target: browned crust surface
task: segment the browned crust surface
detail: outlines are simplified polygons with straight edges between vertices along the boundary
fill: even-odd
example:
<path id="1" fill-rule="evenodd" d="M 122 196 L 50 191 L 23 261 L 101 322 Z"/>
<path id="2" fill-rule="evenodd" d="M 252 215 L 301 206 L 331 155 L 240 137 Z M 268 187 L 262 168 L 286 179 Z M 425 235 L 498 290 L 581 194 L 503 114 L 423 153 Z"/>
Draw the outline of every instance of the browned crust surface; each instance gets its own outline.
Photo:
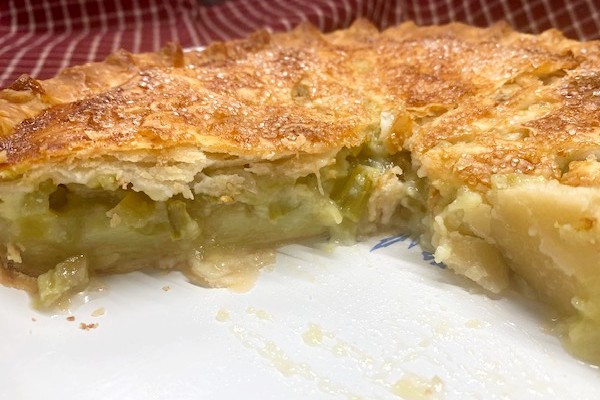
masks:
<path id="1" fill-rule="evenodd" d="M 322 153 L 338 147 L 359 145 L 383 111 L 410 115 L 407 123 L 397 125 L 391 135 L 396 147 L 408 147 L 418 155 L 433 152 L 424 160 L 437 159 L 439 143 L 470 143 L 488 150 L 474 155 L 471 169 L 459 171 L 460 180 L 486 182 L 493 167 L 497 170 L 534 171 L 557 177 L 556 165 L 548 161 L 548 150 L 556 145 L 568 156 L 568 146 L 595 146 L 596 115 L 584 114 L 582 104 L 593 108 L 597 84 L 591 54 L 597 54 L 597 43 L 585 45 L 565 39 L 554 30 L 539 36 L 518 34 L 502 23 L 484 30 L 459 24 L 421 28 L 409 23 L 380 32 L 361 20 L 350 29 L 325 35 L 306 25 L 290 33 L 270 35 L 262 31 L 245 40 L 211 45 L 206 51 L 183 54 L 173 45 L 160 53 L 136 55 L 120 52 L 99 63 L 67 69 L 55 78 L 40 82 L 24 76 L 0 94 L 0 170 L 23 171 L 29 166 L 71 158 L 83 160 L 100 155 L 117 155 L 133 151 L 159 152 L 167 147 L 192 146 L 208 152 L 269 158 L 296 153 Z M 482 118 L 502 118 L 518 111 L 519 97 L 536 90 L 537 102 L 553 102 L 553 108 L 537 113 L 518 128 L 530 133 L 528 137 L 541 140 L 504 142 L 496 128 L 473 132 L 472 122 Z M 463 159 L 445 147 L 440 150 L 448 160 L 434 168 L 457 172 Z M 498 168 L 506 163 L 507 153 L 522 161 L 516 167 Z M 504 88 L 519 80 L 520 93 L 503 93 Z M 422 123 L 450 110 L 454 110 L 432 125 Z M 572 127 L 579 133 L 566 140 L 563 133 Z M 415 134 L 409 147 L 404 139 Z"/>
<path id="2" fill-rule="evenodd" d="M 37 292 L 37 278 L 35 277 L 29 276 L 23 273 L 8 267 L 5 259 L 0 259 L 0 284 L 29 292 L 29 293 L 33 293 Z"/>
<path id="3" fill-rule="evenodd" d="M 468 99 L 456 109 L 445 114 L 432 123 L 418 128 L 409 142 L 413 157 L 419 161 L 429 179 L 447 182 L 448 186 L 467 184 L 472 187 L 481 189 L 489 185 L 491 176 L 496 174 L 517 173 L 540 176 L 574 186 L 598 186 L 598 173 L 596 158 L 600 149 L 600 72 L 597 65 L 584 64 L 578 56 L 567 63 L 552 65 L 543 71 L 528 71 L 512 79 L 488 95 L 478 94 Z M 597 54 L 597 43 L 590 43 L 587 48 Z"/>

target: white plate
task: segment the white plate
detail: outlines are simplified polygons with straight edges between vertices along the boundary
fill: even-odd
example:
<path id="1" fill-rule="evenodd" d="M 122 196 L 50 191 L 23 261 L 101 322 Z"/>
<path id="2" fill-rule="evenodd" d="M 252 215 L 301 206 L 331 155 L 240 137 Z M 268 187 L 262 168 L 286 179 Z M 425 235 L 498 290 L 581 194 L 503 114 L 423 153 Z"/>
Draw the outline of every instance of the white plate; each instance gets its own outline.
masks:
<path id="1" fill-rule="evenodd" d="M 139 273 L 105 278 L 106 290 L 71 310 L 76 321 L 67 321 L 68 312 L 48 316 L 33 311 L 24 292 L 0 287 L 2 306 L 0 310 L 0 399 L 320 399 L 383 399 L 404 397 L 408 399 L 595 399 L 600 395 L 600 379 L 597 370 L 573 358 L 564 351 L 557 338 L 548 333 L 541 307 L 515 295 L 493 300 L 456 276 L 423 260 L 420 249 L 406 239 L 372 251 L 376 240 L 350 247 L 340 247 L 330 254 L 311 247 L 294 245 L 282 248 L 273 272 L 263 272 L 254 288 L 245 294 L 195 287 L 178 274 L 154 275 Z M 79 323 L 97 323 L 98 327 L 82 331 Z M 99 308 L 106 310 L 103 316 L 91 316 Z"/>

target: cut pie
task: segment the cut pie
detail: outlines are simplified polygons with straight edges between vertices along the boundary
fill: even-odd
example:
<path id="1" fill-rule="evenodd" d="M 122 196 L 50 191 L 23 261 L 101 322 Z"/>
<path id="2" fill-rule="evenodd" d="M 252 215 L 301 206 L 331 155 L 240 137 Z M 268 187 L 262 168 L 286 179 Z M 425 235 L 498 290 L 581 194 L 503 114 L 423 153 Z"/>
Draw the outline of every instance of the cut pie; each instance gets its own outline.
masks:
<path id="1" fill-rule="evenodd" d="M 173 45 L 156 54 L 116 53 L 103 62 L 67 69 L 53 79 L 41 82 L 25 75 L 0 93 L 0 269 L 4 283 L 32 289 L 43 306 L 51 306 L 88 283 L 90 275 L 148 268 L 181 269 L 194 281 L 211 286 L 237 286 L 264 264 L 271 262 L 274 248 L 284 242 L 320 237 L 343 242 L 385 230 L 419 235 L 423 246 L 435 252 L 436 260 L 498 294 L 513 280 L 525 281 L 540 298 L 562 312 L 565 342 L 580 356 L 600 362 L 600 162 L 600 44 L 570 41 L 554 30 L 535 36 L 516 33 L 503 23 L 486 29 L 454 24 L 437 27 L 418 27 L 409 23 L 380 32 L 362 20 L 349 29 L 324 35 L 306 24 L 284 34 L 257 33 L 245 40 L 214 44 L 200 52 L 185 52 Z"/>

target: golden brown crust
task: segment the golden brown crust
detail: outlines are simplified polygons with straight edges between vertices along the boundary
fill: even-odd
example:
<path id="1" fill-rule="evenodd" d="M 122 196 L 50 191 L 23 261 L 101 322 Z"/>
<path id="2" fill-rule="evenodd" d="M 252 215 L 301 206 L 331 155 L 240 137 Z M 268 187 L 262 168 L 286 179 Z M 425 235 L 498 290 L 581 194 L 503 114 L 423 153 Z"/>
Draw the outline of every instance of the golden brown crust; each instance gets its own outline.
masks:
<path id="1" fill-rule="evenodd" d="M 23 273 L 16 270 L 12 269 L 7 266 L 6 260 L 0 258 L 0 284 L 29 292 L 29 293 L 33 293 L 37 292 L 37 277 L 29 276 Z"/>
<path id="2" fill-rule="evenodd" d="M 424 172 L 432 179 L 446 182 L 449 186 L 466 183 L 472 187 L 489 186 L 492 174 L 517 173 L 540 176 L 550 179 L 556 179 L 570 185 L 593 185 L 597 178 L 586 176 L 586 171 L 594 175 L 593 168 L 579 168 L 568 175 L 568 179 L 563 180 L 563 174 L 591 155 L 597 154 L 600 149 L 600 121 L 598 111 L 600 107 L 600 70 L 579 66 L 579 62 L 571 61 L 566 57 L 567 64 L 558 63 L 542 73 L 535 70 L 525 72 L 488 95 L 477 95 L 429 125 L 423 126 L 411 140 L 410 147 L 414 157 L 421 161 Z"/>
<path id="3" fill-rule="evenodd" d="M 185 68 L 162 67 L 157 63 L 124 72 L 118 83 L 111 82 L 96 93 L 68 102 L 57 104 L 12 128 L 6 123 L 4 139 L 0 141 L 0 149 L 6 152 L 5 167 L 60 159 L 75 154 L 85 159 L 100 151 L 106 154 L 122 153 L 132 150 L 164 149 L 173 146 L 195 145 L 204 151 L 235 155 L 254 154 L 264 157 L 301 151 L 309 153 L 322 152 L 345 145 L 357 145 L 363 140 L 365 123 L 371 121 L 370 111 L 364 103 L 350 102 L 342 107 L 337 107 L 338 101 L 346 101 L 352 89 L 337 81 L 332 70 L 328 76 L 324 65 L 334 56 L 320 35 L 305 28 L 295 32 L 296 36 L 276 36 L 271 44 L 269 35 L 258 34 L 245 41 L 213 45 L 206 52 L 190 54 Z M 318 90 L 321 104 L 311 101 L 310 94 L 299 82 L 306 76 L 312 77 L 313 91 Z M 37 83 L 31 81 L 29 86 L 22 85 L 8 90 L 10 96 L 18 88 L 37 94 L 30 87 Z M 74 84 L 66 85 L 65 91 L 73 90 Z M 305 46 L 308 41 L 323 45 Z M 270 51 L 261 51 L 268 45 Z M 6 112 L 13 119 L 15 114 Z"/>
<path id="4" fill-rule="evenodd" d="M 443 109 L 440 117 L 417 124 L 411 135 L 399 135 L 395 142 L 398 147 L 403 146 L 409 150 L 422 175 L 426 175 L 439 190 L 453 190 L 465 184 L 473 188 L 485 191 L 494 174 L 518 173 L 556 179 L 570 185 L 595 185 L 594 167 L 579 168 L 569 174 L 570 169 L 589 156 L 597 154 L 600 149 L 599 109 L 600 105 L 600 70 L 598 66 L 598 42 L 582 43 L 566 40 L 553 30 L 538 36 L 521 35 L 503 28 L 464 53 L 467 61 L 453 60 L 463 69 L 479 68 L 493 84 L 469 94 L 452 110 Z M 569 179 L 561 179 L 566 172 Z M 496 51 L 490 45 L 494 40 Z M 474 74 L 472 80 L 480 79 Z"/>
<path id="5" fill-rule="evenodd" d="M 134 55 L 123 50 L 118 51 L 110 55 L 105 61 L 66 68 L 55 77 L 44 81 L 38 81 L 24 74 L 7 88 L 0 92 L 0 137 L 9 135 L 18 124 L 25 119 L 37 116 L 44 110 L 57 105 L 69 103 L 97 94 L 124 83 L 141 70 L 155 66 L 181 65 L 183 54 L 181 48 L 176 45 L 169 45 L 159 52 Z"/>
<path id="6" fill-rule="evenodd" d="M 109 57 L 105 62 L 67 69 L 54 79 L 40 82 L 24 77 L 0 94 L 0 125 L 2 129 L 0 169 L 18 172 L 35 165 L 67 159 L 87 159 L 102 154 L 116 155 L 134 151 L 156 151 L 177 146 L 192 146 L 206 152 L 270 158 L 301 152 L 320 153 L 344 146 L 354 146 L 365 140 L 365 133 L 376 124 L 382 111 L 390 111 L 397 115 L 408 112 L 417 124 L 462 105 L 461 109 L 415 138 L 410 146 L 418 155 L 461 132 L 461 122 L 474 119 L 495 105 L 493 96 L 508 83 L 523 75 L 548 76 L 554 72 L 572 69 L 581 62 L 581 44 L 566 40 L 554 31 L 535 36 L 517 34 L 503 23 L 484 30 L 457 24 L 440 27 L 419 28 L 409 23 L 380 32 L 362 20 L 349 30 L 323 35 L 305 24 L 291 33 L 272 35 L 261 31 L 245 40 L 214 44 L 204 51 L 183 55 L 173 46 L 161 53 L 136 56 L 121 52 Z M 518 148 L 516 156 L 524 160 L 522 166 L 556 174 L 546 160 L 529 154 L 527 148 Z M 552 116 L 534 121 L 524 129 L 543 129 L 543 124 L 560 127 L 568 122 L 558 110 L 554 121 Z M 505 160 L 497 153 L 479 156 L 483 171 Z M 391 133 L 395 145 L 400 148 L 411 133 L 397 129 Z M 475 173 L 464 177 L 465 181 L 486 179 L 483 175 Z M 481 145 L 492 147 L 483 134 Z M 569 105 L 575 114 L 570 119 L 577 118 L 577 106 Z M 489 140 L 497 140 L 491 132 Z"/>

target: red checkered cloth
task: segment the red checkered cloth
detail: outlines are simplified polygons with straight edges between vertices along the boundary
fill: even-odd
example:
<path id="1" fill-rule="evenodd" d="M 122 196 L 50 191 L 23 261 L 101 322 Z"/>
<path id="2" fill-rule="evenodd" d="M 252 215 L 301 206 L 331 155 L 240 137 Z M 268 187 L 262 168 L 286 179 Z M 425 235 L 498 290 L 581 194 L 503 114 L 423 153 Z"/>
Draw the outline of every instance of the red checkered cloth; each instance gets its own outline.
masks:
<path id="1" fill-rule="evenodd" d="M 184 47 L 201 46 L 214 41 L 242 37 L 262 27 L 268 27 L 275 31 L 289 30 L 303 20 L 308 20 L 324 31 L 347 27 L 355 18 L 366 17 L 382 28 L 408 20 L 424 25 L 459 21 L 484 27 L 503 18 L 518 30 L 535 33 L 554 27 L 563 31 L 567 36 L 584 40 L 600 38 L 600 8 L 594 0 L 553 1 L 549 0 L 420 0 L 232 0 L 216 2 L 196 0 L 8 0 L 0 3 L 0 88 L 8 85 L 23 72 L 40 79 L 51 77 L 66 66 L 102 59 L 120 47 L 133 52 L 155 51 L 168 42 L 180 42 Z"/>

